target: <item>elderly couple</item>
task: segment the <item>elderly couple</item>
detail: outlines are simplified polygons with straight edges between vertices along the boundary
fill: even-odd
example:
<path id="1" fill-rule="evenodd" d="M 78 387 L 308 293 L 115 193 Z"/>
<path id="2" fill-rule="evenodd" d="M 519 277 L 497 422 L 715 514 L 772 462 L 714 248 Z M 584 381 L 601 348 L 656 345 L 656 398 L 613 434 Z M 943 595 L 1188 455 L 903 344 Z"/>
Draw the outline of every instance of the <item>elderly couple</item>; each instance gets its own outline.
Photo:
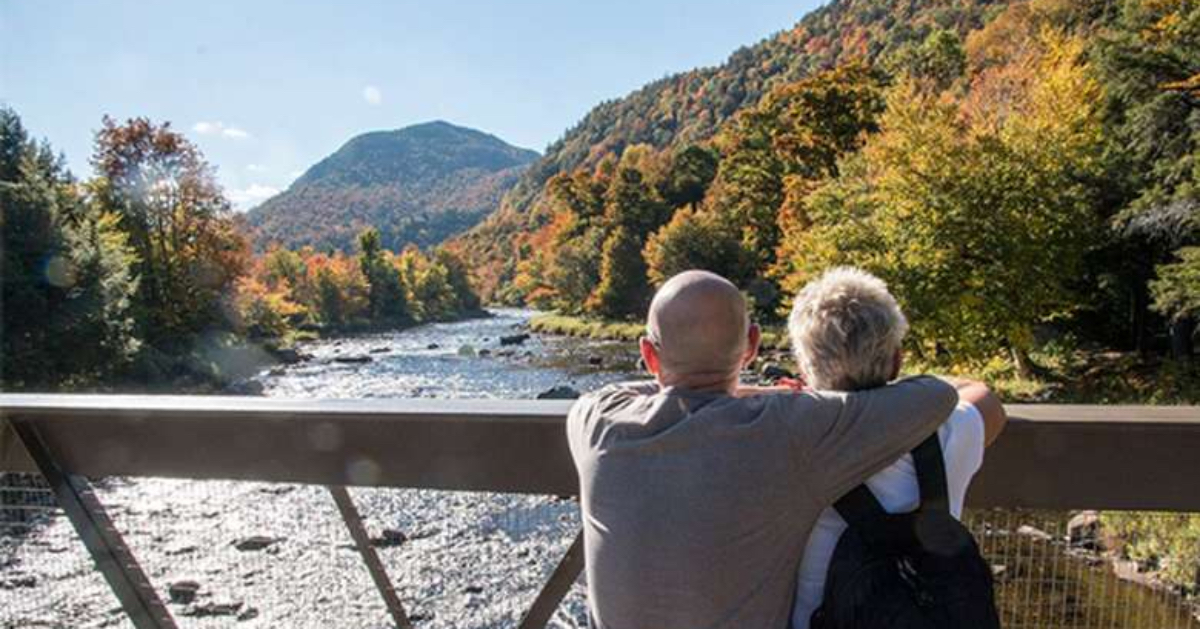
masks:
<path id="1" fill-rule="evenodd" d="M 799 292 L 788 327 L 803 386 L 755 387 L 739 385 L 739 373 L 755 359 L 760 338 L 740 291 L 724 277 L 692 270 L 673 277 L 654 296 L 639 349 L 653 381 L 613 385 L 582 397 L 571 410 L 567 424 L 570 448 L 580 478 L 587 581 L 592 625 L 607 628 L 687 629 L 705 627 L 776 628 L 824 625 L 811 620 L 824 599 L 827 570 L 846 527 L 844 497 L 863 485 L 888 514 L 915 512 L 929 486 L 910 451 L 932 441 L 947 510 L 958 518 L 969 481 L 981 465 L 984 450 L 998 435 L 1007 419 L 997 399 L 981 383 L 924 376 L 898 380 L 907 321 L 882 281 L 859 270 L 834 269 Z M 900 568 L 902 580 L 912 582 L 926 566 Z"/>

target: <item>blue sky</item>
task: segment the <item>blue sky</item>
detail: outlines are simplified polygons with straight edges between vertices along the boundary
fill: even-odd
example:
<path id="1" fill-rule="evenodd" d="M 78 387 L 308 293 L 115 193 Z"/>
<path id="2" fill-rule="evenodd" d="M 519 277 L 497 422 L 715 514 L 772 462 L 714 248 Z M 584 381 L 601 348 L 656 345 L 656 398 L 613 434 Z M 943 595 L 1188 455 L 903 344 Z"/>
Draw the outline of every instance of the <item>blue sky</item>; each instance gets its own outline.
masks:
<path id="1" fill-rule="evenodd" d="M 615 0 L 600 2 L 539 0 L 357 1 L 209 0 L 192 2 L 0 0 L 0 101 L 15 108 L 35 137 L 47 137 L 79 176 L 88 174 L 92 135 L 105 113 L 120 119 L 140 115 L 171 123 L 200 145 L 235 204 L 243 209 L 286 187 L 299 173 L 358 133 L 441 119 L 491 132 L 508 142 L 540 151 L 601 100 L 618 97 L 669 73 L 722 62 L 733 50 L 788 27 L 819 3 L 815 0 L 760 0 L 751 4 L 732 0 Z"/>

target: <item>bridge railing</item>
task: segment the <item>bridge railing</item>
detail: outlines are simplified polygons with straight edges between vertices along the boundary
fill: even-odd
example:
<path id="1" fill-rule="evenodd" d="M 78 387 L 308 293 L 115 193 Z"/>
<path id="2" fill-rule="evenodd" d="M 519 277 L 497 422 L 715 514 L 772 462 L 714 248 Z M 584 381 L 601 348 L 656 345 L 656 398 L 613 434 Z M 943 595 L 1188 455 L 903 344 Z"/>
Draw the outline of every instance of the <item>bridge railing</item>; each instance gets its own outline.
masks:
<path id="1" fill-rule="evenodd" d="M 123 539 L 89 480 L 115 477 L 255 481 L 326 486 L 395 626 L 413 626 L 402 601 L 375 549 L 347 487 L 379 487 L 572 496 L 578 488 L 564 437 L 564 418 L 570 402 L 494 400 L 295 400 L 231 397 L 0 395 L 0 472 L 40 473 L 131 621 L 138 627 L 174 627 L 176 621 Z M 991 545 L 998 573 L 1022 572 L 1042 589 L 1060 587 L 1065 591 L 1048 605 L 1063 605 L 1061 617 L 1072 615 L 1060 599 L 1096 598 L 1096 584 L 1066 592 L 1069 570 L 1095 569 L 1105 558 L 1097 551 L 1087 557 L 1065 530 L 1064 512 L 1078 510 L 1180 513 L 1200 512 L 1200 407 L 1011 405 L 1007 432 L 989 451 L 967 499 L 985 553 Z M 583 567 L 578 535 L 522 617 L 521 627 L 545 626 Z M 1134 611 L 1112 609 L 1106 622 L 1089 617 L 1071 627 L 1196 626 L 1189 613 L 1177 612 L 1170 624 L 1129 623 Z M 1054 610 L 1044 610 L 1009 625 L 1050 626 Z M 1134 596 L 1112 585 L 1109 604 L 1131 606 Z"/>

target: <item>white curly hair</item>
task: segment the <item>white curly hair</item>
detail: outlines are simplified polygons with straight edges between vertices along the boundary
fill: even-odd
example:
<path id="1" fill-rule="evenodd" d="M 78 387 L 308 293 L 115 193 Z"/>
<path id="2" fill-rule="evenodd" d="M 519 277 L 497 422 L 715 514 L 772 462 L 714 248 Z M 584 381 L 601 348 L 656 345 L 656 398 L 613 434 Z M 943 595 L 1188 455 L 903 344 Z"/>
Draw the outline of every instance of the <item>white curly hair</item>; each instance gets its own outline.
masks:
<path id="1" fill-rule="evenodd" d="M 800 370 L 807 383 L 814 388 L 828 390 L 857 390 L 881 386 L 894 377 L 902 341 L 908 330 L 908 323 L 897 302 L 881 279 L 862 270 L 849 267 L 836 267 L 804 286 L 797 296 L 788 323 L 792 348 Z"/>

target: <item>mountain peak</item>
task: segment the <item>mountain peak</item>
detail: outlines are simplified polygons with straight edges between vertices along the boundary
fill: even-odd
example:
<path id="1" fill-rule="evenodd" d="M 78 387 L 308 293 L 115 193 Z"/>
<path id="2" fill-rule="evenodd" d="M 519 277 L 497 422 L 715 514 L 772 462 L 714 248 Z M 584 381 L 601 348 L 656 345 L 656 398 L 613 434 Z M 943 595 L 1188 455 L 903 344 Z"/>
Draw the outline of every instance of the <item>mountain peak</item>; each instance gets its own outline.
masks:
<path id="1" fill-rule="evenodd" d="M 256 241 L 259 249 L 275 242 L 291 247 L 308 245 L 352 250 L 355 237 L 361 230 L 373 225 L 382 232 L 386 246 L 397 249 L 411 243 L 427 247 L 469 227 L 496 207 L 501 197 L 515 181 L 524 167 L 540 156 L 534 151 L 515 147 L 492 135 L 439 119 L 392 130 L 371 131 L 351 138 L 342 147 L 307 170 L 288 189 L 249 212 L 248 219 L 257 231 Z"/>

